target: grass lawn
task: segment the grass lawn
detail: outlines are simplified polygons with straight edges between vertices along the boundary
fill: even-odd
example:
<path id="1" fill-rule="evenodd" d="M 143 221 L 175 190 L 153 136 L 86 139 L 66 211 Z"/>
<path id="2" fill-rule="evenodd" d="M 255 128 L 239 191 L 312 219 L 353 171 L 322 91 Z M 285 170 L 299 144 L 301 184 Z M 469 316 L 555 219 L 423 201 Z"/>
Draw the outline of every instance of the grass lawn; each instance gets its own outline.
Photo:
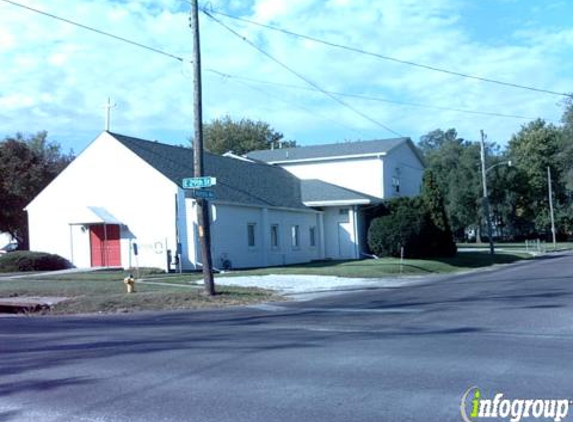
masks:
<path id="1" fill-rule="evenodd" d="M 146 310 L 192 309 L 242 305 L 281 299 L 271 291 L 253 288 L 229 287 L 217 284 L 218 295 L 212 298 L 204 295 L 202 287 L 195 285 L 202 277 L 201 273 L 170 274 L 156 274 L 144 275 L 142 282 L 136 282 L 136 294 L 127 294 L 123 279 L 129 272 L 112 270 L 91 272 L 47 275 L 39 278 L 33 274 L 25 278 L 0 280 L 0 297 L 53 296 L 68 297 L 67 301 L 54 306 L 48 313 L 57 314 L 112 312 L 128 312 Z M 399 259 L 391 258 L 373 259 L 357 261 L 323 261 L 299 265 L 227 272 L 216 276 L 220 283 L 223 277 L 278 274 L 323 275 L 356 278 L 378 278 L 405 275 L 423 275 L 456 272 L 490 266 L 492 261 L 488 251 L 459 252 L 456 257 L 428 260 L 405 260 L 401 266 Z M 531 255 L 515 251 L 497 252 L 492 263 L 503 264 L 531 258 Z"/>
<path id="2" fill-rule="evenodd" d="M 324 275 L 357 278 L 376 278 L 400 275 L 423 275 L 455 272 L 490 266 L 492 261 L 488 251 L 458 253 L 454 258 L 444 258 L 428 260 L 416 259 L 404 260 L 402 267 L 398 258 L 383 258 L 376 260 L 372 259 L 357 261 L 321 261 L 308 264 L 241 271 L 235 271 L 225 274 L 225 276 L 239 276 L 258 275 L 279 274 Z M 504 264 L 514 262 L 519 260 L 531 258 L 530 254 L 510 252 L 512 253 L 496 253 L 494 259 L 493 264 Z"/>
<path id="3" fill-rule="evenodd" d="M 499 243 L 495 242 L 494 245 L 496 250 L 499 249 L 505 251 L 526 251 L 526 246 L 525 242 L 521 242 Z M 457 248 L 476 249 L 489 249 L 489 243 L 458 243 Z M 573 249 L 573 242 L 556 242 L 556 249 L 557 251 Z M 553 244 L 550 242 L 541 243 L 543 244 L 545 250 L 549 252 L 553 251 Z M 530 245 L 530 248 L 534 249 L 534 246 Z"/>
<path id="4" fill-rule="evenodd" d="M 148 310 L 192 309 L 221 307 L 263 302 L 280 299 L 272 292 L 263 289 L 217 286 L 218 295 L 212 298 L 203 294 L 203 289 L 193 285 L 188 274 L 183 277 L 179 275 L 168 283 L 156 284 L 136 283 L 136 294 L 127 294 L 123 281 L 124 273 L 119 270 L 73 274 L 50 278 L 33 278 L 5 280 L 0 280 L 0 297 L 53 296 L 69 297 L 66 301 L 54 306 L 48 313 L 57 314 L 130 312 Z M 186 279 L 187 285 L 182 283 L 182 277 Z M 180 284 L 175 284 L 178 278 Z"/>

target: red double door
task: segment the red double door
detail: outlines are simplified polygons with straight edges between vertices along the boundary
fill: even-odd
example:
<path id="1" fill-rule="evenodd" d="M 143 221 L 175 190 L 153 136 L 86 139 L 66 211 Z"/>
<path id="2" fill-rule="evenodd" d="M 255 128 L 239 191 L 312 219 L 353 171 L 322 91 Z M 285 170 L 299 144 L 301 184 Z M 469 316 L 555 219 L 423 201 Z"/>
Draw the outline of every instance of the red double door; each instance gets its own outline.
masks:
<path id="1" fill-rule="evenodd" d="M 91 258 L 91 266 L 96 267 L 100 266 L 109 267 L 121 266 L 120 232 L 120 225 L 101 225 L 90 225 L 90 232 Z"/>

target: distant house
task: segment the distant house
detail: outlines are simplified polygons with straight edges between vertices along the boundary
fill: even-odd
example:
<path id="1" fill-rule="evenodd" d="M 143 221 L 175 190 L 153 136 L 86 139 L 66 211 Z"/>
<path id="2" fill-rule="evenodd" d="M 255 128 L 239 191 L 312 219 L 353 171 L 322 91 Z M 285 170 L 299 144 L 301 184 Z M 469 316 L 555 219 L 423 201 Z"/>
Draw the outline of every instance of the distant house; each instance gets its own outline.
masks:
<path id="1" fill-rule="evenodd" d="M 1 232 L 0 233 L 0 248 L 2 248 L 8 245 L 14 241 L 14 240 L 10 234 L 9 233 Z"/>
<path id="2" fill-rule="evenodd" d="M 212 224 L 212 254 L 215 267 L 244 268 L 291 264 L 323 259 L 358 259 L 365 247 L 365 231 L 362 210 L 390 196 L 418 194 L 423 165 L 409 139 L 324 146 L 253 152 L 246 157 L 205 155 L 205 173 L 217 178 L 217 185 L 211 188 L 216 198 L 209 201 Z M 193 150 L 107 132 L 103 132 L 51 183 L 27 206 L 31 249 L 57 253 L 69 259 L 78 267 L 126 267 L 141 266 L 188 270 L 201 268 L 200 249 L 197 230 L 196 205 L 190 191 L 182 188 L 182 179 L 193 175 Z M 317 151 L 323 151 L 321 160 Z"/>

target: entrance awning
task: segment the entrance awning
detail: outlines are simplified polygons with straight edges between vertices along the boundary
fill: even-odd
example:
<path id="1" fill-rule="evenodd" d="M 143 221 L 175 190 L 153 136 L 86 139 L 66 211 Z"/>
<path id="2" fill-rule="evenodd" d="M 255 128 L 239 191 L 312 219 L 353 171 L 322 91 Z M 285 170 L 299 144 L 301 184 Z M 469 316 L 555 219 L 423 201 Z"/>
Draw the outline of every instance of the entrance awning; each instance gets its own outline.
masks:
<path id="1" fill-rule="evenodd" d="M 88 206 L 88 207 L 82 209 L 75 213 L 75 217 L 68 223 L 71 225 L 84 225 L 97 224 L 120 225 L 124 225 L 121 221 L 111 214 L 108 210 L 103 207 Z"/>

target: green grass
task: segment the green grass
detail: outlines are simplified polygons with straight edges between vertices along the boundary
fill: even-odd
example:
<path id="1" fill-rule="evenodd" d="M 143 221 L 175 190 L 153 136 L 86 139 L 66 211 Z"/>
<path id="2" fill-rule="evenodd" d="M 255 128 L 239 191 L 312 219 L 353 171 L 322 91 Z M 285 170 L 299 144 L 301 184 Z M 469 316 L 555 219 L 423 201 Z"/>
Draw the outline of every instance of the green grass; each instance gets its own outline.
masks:
<path id="1" fill-rule="evenodd" d="M 495 249 L 506 250 L 526 250 L 525 242 L 517 242 L 499 243 L 494 243 Z M 489 248 L 489 243 L 458 243 L 457 246 L 458 248 L 479 249 L 485 249 Z M 556 242 L 556 250 L 566 250 L 573 249 L 573 242 Z M 553 244 L 550 242 L 544 242 L 543 244 L 548 252 L 553 251 Z"/>
<path id="2" fill-rule="evenodd" d="M 68 297 L 66 301 L 54 306 L 48 313 L 59 314 L 129 312 L 147 310 L 191 309 L 241 305 L 280 299 L 270 291 L 252 288 L 217 286 L 217 295 L 213 297 L 205 296 L 203 289 L 192 285 L 187 274 L 187 285 L 176 284 L 172 281 L 172 285 L 136 283 L 136 293 L 128 295 L 122 279 L 123 271 L 70 274 L 55 279 L 39 278 L 4 280 L 0 281 L 0 297 L 51 296 Z"/>
<path id="3" fill-rule="evenodd" d="M 227 276 L 241 276 L 279 274 L 322 275 L 357 278 L 375 278 L 400 275 L 421 275 L 458 272 L 492 265 L 491 256 L 486 252 L 482 251 L 458 253 L 454 258 L 444 258 L 428 260 L 416 259 L 405 259 L 402 266 L 398 258 L 386 258 L 356 261 L 321 261 L 308 264 L 241 271 L 235 271 L 224 275 Z M 492 264 L 506 264 L 530 258 L 530 254 L 520 253 L 496 253 Z"/>
<path id="4" fill-rule="evenodd" d="M 70 298 L 52 308 L 49 312 L 58 314 L 109 312 L 128 312 L 146 310 L 160 310 L 217 307 L 249 304 L 281 299 L 270 291 L 252 288 L 228 287 L 217 284 L 218 296 L 210 297 L 203 294 L 203 289 L 195 284 L 203 276 L 199 273 L 173 274 L 154 274 L 146 275 L 144 280 L 136 283 L 136 294 L 127 294 L 123 279 L 129 272 L 117 270 L 62 274 L 38 277 L 33 274 L 26 278 L 0 280 L 0 297 L 45 296 L 60 296 Z M 391 258 L 373 259 L 358 261 L 322 261 L 308 264 L 229 272 L 216 277 L 253 276 L 275 274 L 323 275 L 356 278 L 378 278 L 404 275 L 409 276 L 449 273 L 485 267 L 495 264 L 504 264 L 530 258 L 532 255 L 516 252 L 499 252 L 495 254 L 493 262 L 487 250 L 457 253 L 457 257 L 427 260 L 404 260 L 402 266 L 399 259 Z"/>
<path id="5" fill-rule="evenodd" d="M 62 274 L 56 274 L 52 276 L 48 275 L 43 276 L 42 279 L 49 280 L 63 281 L 68 280 L 74 281 L 87 280 L 112 281 L 121 281 L 131 273 L 129 271 L 107 270 L 99 270 L 97 271 Z M 197 273 L 186 273 L 182 274 L 174 273 L 164 273 L 160 274 L 141 275 L 141 278 L 149 281 L 155 280 L 163 282 L 166 281 L 178 283 L 187 283 L 201 278 L 201 274 Z"/>

